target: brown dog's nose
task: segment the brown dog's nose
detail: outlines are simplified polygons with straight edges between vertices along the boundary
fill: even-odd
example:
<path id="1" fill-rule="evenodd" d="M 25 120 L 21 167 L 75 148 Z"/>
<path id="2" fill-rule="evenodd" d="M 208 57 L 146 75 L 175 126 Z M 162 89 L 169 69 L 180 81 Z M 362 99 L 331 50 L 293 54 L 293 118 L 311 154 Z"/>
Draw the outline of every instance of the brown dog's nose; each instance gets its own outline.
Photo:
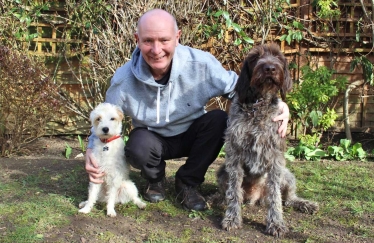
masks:
<path id="1" fill-rule="evenodd" d="M 265 73 L 271 73 L 275 71 L 275 65 L 271 64 L 266 64 L 265 63 L 264 68 Z"/>

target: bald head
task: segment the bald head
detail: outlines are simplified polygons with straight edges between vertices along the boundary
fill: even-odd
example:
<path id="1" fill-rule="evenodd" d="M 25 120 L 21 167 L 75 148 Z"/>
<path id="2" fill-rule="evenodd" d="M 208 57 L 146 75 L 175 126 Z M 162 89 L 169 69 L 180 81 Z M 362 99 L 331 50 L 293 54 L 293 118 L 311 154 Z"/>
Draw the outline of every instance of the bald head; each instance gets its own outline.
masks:
<path id="1" fill-rule="evenodd" d="M 161 9 L 152 9 L 154 10 L 150 10 L 143 14 L 139 19 L 137 25 L 137 33 L 139 33 L 142 27 L 142 26 L 145 22 L 162 21 L 166 22 L 167 23 L 171 23 L 174 25 L 174 29 L 176 33 L 178 30 L 178 28 L 176 20 L 173 15 L 166 11 Z"/>
<path id="2" fill-rule="evenodd" d="M 151 72 L 156 81 L 160 79 L 171 69 L 171 63 L 175 52 L 178 45 L 181 32 L 178 28 L 175 18 L 169 13 L 160 9 L 155 9 L 145 13 L 138 21 L 137 33 L 134 35 L 136 39 L 138 48 L 139 48 L 143 58 L 149 66 Z"/>

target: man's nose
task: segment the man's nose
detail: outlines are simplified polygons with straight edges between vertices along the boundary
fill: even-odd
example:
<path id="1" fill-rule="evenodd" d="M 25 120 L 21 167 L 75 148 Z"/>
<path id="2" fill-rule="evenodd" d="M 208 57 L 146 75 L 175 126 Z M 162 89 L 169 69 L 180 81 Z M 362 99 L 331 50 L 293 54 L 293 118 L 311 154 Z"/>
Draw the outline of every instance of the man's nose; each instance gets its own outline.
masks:
<path id="1" fill-rule="evenodd" d="M 161 43 L 157 41 L 156 40 L 153 44 L 152 48 L 152 52 L 155 54 L 157 54 L 161 52 Z"/>

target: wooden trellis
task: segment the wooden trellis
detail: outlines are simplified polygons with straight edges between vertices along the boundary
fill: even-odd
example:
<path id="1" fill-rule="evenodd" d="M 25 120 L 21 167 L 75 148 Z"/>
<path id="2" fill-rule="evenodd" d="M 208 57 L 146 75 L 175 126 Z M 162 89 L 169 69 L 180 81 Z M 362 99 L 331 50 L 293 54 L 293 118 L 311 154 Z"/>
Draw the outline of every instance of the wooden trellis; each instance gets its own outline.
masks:
<path id="1" fill-rule="evenodd" d="M 338 1 L 338 7 L 341 13 L 341 17 L 325 23 L 315 16 L 318 9 L 311 4 L 312 0 L 291 0 L 289 5 L 285 5 L 285 8 L 290 8 L 294 14 L 296 19 L 302 22 L 308 29 L 313 36 L 333 40 L 325 47 L 315 46 L 309 43 L 293 41 L 290 46 L 284 41 L 281 42 L 281 49 L 289 58 L 296 61 L 299 67 L 307 63 L 300 54 L 308 53 L 315 61 L 319 66 L 324 65 L 337 70 L 337 73 L 348 77 L 351 82 L 362 78 L 362 70 L 357 70 L 352 73 L 349 67 L 353 57 L 358 53 L 364 54 L 373 52 L 373 34 L 370 30 L 360 29 L 358 24 L 364 17 L 364 15 L 360 0 L 342 0 Z M 74 38 L 69 25 L 65 24 L 51 24 L 47 22 L 39 23 L 32 24 L 33 31 L 38 32 L 38 37 L 27 43 L 25 41 L 25 47 L 34 55 L 39 55 L 53 57 L 58 57 L 63 51 L 65 57 L 74 57 L 77 53 L 81 53 L 85 46 L 84 42 Z M 372 87 L 367 86 L 353 92 L 350 102 L 350 106 L 352 131 L 361 131 L 374 126 L 374 108 L 374 91 Z M 58 71 L 59 79 L 61 82 L 78 95 L 81 88 L 73 79 L 67 68 Z M 373 12 L 371 0 L 362 0 L 369 12 Z M 342 104 L 339 100 L 335 107 L 337 111 L 342 117 Z M 294 79 L 298 79 L 300 74 L 296 71 Z M 343 122 L 335 128 L 342 130 Z M 247 5 L 247 1 L 241 0 L 243 6 Z M 366 56 L 374 62 L 373 55 Z M 360 37 L 359 41 L 355 40 L 358 33 Z M 53 10 L 56 11 L 63 11 L 63 8 Z M 272 38 L 277 39 L 273 34 Z M 272 33 L 278 33 L 277 30 Z"/>
<path id="2" fill-rule="evenodd" d="M 59 56 L 63 52 L 66 57 L 71 57 L 76 55 L 80 53 L 84 50 L 84 41 L 77 39 L 72 39 L 70 33 L 70 25 L 53 25 L 46 23 L 33 23 L 30 25 L 32 30 L 33 26 L 38 34 L 38 37 L 29 42 L 24 42 L 24 48 L 29 50 L 29 53 L 33 55 L 46 56 Z"/>

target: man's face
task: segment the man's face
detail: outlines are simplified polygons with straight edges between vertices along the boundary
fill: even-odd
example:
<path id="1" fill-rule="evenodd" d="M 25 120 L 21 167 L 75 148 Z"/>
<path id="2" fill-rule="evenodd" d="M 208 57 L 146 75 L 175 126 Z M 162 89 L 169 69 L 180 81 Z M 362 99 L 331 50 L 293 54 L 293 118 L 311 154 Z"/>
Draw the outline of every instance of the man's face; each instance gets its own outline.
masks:
<path id="1" fill-rule="evenodd" d="M 167 72 L 169 70 L 176 46 L 178 45 L 180 34 L 180 30 L 176 31 L 175 28 L 174 23 L 171 19 L 164 16 L 159 16 L 151 15 L 144 18 L 139 26 L 138 33 L 134 34 L 143 57 L 150 67 L 153 75 L 155 79 L 159 79 L 164 76 Z"/>

